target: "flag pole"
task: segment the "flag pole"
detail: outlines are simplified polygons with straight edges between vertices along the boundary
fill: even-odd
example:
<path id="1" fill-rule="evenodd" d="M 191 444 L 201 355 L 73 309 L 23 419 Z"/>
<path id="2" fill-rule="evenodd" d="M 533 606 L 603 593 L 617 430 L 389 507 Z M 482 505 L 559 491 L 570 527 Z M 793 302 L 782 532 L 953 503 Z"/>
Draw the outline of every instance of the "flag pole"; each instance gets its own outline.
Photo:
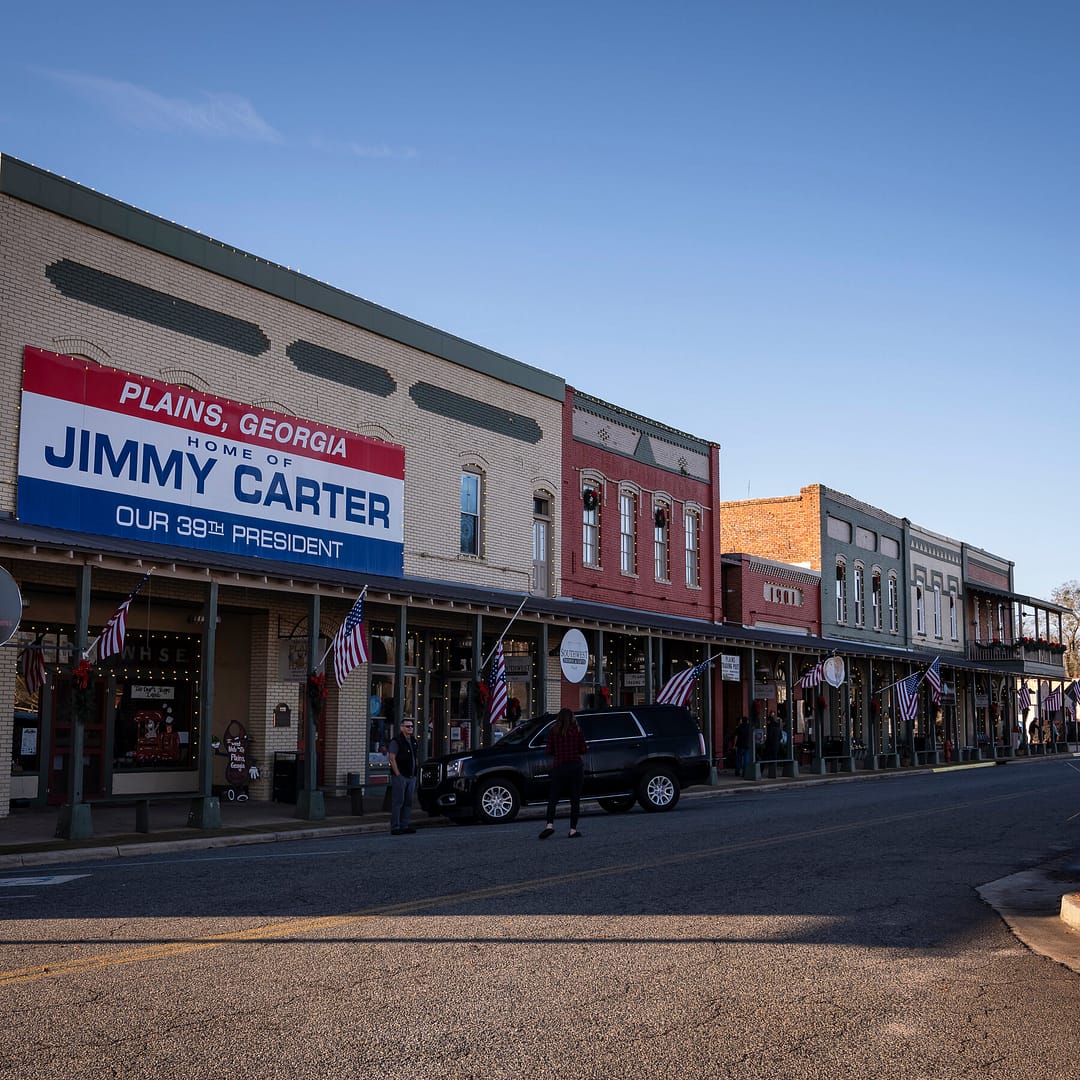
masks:
<path id="1" fill-rule="evenodd" d="M 318 663 L 311 669 L 317 672 L 319 668 L 323 666 L 327 657 L 333 648 L 333 639 Z M 369 586 L 366 583 L 354 604 L 365 596 Z"/>
<path id="2" fill-rule="evenodd" d="M 103 627 L 97 636 L 82 652 L 82 659 L 86 660 L 98 645 L 104 634 L 105 627 Z M 128 601 L 133 600 L 135 595 L 142 586 L 142 585 L 157 568 L 152 566 L 145 574 L 133 592 L 128 595 Z M 104 625 L 108 627 L 108 622 Z"/>
<path id="3" fill-rule="evenodd" d="M 512 617 L 498 638 L 495 645 L 480 665 L 480 671 L 482 672 L 494 654 L 495 651 L 521 612 L 530 595 L 526 594 Z"/>

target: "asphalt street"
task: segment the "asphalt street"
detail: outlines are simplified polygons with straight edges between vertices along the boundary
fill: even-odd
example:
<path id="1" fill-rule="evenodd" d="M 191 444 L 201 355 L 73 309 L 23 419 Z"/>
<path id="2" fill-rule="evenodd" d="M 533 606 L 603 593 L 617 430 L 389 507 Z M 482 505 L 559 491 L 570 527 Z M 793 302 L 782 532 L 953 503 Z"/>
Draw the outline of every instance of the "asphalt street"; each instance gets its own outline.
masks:
<path id="1" fill-rule="evenodd" d="M 1080 774 L 1061 763 L 781 789 L 768 794 L 686 800 L 671 814 L 586 815 L 582 841 L 567 841 L 564 827 L 542 844 L 532 819 L 501 827 L 439 827 L 401 838 L 379 833 L 28 869 L 0 892 L 5 931 L 0 947 L 0 980 L 12 1018 L 0 1076 L 171 1076 L 606 1077 L 969 1077 L 1080 1077 L 1076 1061 L 1080 975 L 1024 945 L 979 889 L 1067 858 L 1080 849 Z"/>

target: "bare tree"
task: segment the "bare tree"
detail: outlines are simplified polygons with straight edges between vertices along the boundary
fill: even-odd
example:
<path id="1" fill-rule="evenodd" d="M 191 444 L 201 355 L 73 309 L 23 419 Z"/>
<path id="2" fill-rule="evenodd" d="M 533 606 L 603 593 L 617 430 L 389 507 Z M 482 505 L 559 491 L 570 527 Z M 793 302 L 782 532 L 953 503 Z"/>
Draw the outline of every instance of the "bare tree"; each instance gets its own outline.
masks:
<path id="1" fill-rule="evenodd" d="M 1080 581 L 1074 579 L 1052 589 L 1051 600 L 1061 606 L 1069 608 L 1070 612 L 1062 616 L 1062 642 L 1065 646 L 1064 662 L 1067 677 L 1074 679 L 1080 678 Z"/>

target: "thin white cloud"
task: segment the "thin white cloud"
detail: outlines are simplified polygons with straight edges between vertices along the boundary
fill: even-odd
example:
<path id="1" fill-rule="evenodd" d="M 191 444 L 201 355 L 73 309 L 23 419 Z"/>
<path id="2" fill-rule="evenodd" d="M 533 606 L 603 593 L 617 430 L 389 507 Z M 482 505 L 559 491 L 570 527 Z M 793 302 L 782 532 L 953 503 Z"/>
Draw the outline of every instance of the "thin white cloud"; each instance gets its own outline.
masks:
<path id="1" fill-rule="evenodd" d="M 315 150 L 335 155 L 371 159 L 392 159 L 405 160 L 417 157 L 417 152 L 413 147 L 405 146 L 396 147 L 385 144 L 366 144 L 350 140 L 331 140 L 314 135 L 310 140 L 310 145 Z"/>
<path id="2" fill-rule="evenodd" d="M 104 107 L 123 122 L 139 128 L 170 132 L 183 131 L 202 137 L 267 142 L 282 142 L 282 136 L 270 125 L 260 117 L 250 101 L 237 95 L 204 93 L 196 100 L 166 97 L 146 88 L 130 83 L 92 76 L 47 70 L 48 77 L 70 87 L 83 98 Z"/>

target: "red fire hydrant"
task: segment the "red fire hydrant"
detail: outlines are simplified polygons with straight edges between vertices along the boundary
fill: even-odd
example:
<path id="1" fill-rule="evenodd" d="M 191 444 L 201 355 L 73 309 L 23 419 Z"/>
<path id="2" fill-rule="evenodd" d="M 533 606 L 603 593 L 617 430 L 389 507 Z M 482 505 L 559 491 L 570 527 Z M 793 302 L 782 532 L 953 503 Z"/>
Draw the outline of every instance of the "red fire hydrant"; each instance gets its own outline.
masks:
<path id="1" fill-rule="evenodd" d="M 944 743 L 944 757 L 945 763 L 949 763 L 951 761 L 952 745 L 951 740 L 947 739 Z"/>

